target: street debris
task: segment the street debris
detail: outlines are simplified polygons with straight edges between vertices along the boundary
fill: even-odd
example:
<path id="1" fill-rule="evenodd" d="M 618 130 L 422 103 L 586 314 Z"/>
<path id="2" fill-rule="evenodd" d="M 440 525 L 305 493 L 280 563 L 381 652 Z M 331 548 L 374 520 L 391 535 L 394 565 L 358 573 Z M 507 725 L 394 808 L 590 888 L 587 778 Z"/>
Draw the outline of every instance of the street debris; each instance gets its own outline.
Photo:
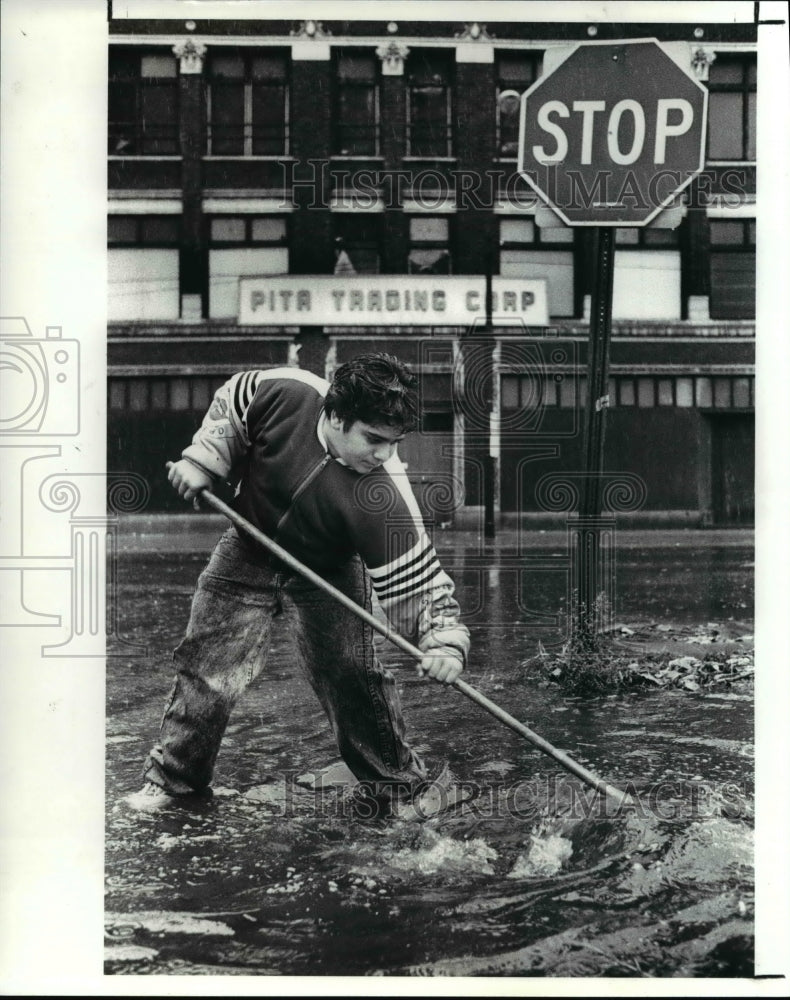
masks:
<path id="1" fill-rule="evenodd" d="M 617 625 L 614 630 L 597 637 L 596 648 L 582 648 L 569 641 L 556 650 L 548 650 L 539 643 L 538 653 L 522 663 L 523 668 L 539 670 L 545 681 L 557 683 L 571 693 L 579 695 L 608 693 L 638 687 L 671 688 L 695 692 L 708 692 L 752 684 L 754 675 L 753 635 L 740 631 L 737 625 L 710 622 L 703 626 L 682 627 L 651 623 L 647 625 Z"/>

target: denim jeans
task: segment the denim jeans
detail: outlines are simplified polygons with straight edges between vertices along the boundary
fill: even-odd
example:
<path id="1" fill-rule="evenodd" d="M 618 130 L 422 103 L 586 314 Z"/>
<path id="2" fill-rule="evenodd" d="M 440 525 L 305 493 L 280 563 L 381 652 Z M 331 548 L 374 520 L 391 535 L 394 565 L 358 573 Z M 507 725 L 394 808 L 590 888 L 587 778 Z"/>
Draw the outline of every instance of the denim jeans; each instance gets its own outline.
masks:
<path id="1" fill-rule="evenodd" d="M 173 794 L 203 793 L 210 785 L 220 744 L 235 702 L 265 666 L 273 618 L 292 605 L 296 648 L 309 681 L 327 716 L 341 756 L 359 781 L 376 783 L 376 792 L 386 799 L 401 789 L 407 794 L 427 779 L 425 766 L 406 741 L 400 701 L 392 674 L 377 661 L 372 640 L 374 631 L 344 606 L 272 557 L 252 555 L 232 528 L 221 537 L 197 585 L 186 635 L 173 654 L 178 673 L 163 717 L 159 741 L 146 760 L 145 777 Z M 324 578 L 370 611 L 371 584 L 360 559 L 356 559 Z"/>

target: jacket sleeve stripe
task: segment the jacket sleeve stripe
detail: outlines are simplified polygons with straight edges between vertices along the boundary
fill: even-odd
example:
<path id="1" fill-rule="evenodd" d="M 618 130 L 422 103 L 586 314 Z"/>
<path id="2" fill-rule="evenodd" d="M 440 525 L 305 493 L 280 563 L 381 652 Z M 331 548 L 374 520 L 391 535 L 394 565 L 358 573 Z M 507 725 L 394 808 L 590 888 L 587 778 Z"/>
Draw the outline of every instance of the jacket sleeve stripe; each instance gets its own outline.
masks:
<path id="1" fill-rule="evenodd" d="M 407 564 L 383 578 L 379 581 L 379 585 L 383 587 L 391 587 L 407 579 L 413 578 L 415 574 L 423 570 L 429 565 L 437 560 L 436 554 L 431 546 L 425 550 L 416 558 Z"/>
<path id="2" fill-rule="evenodd" d="M 425 557 L 426 553 L 432 549 L 429 537 L 424 534 L 417 544 L 402 556 L 384 566 L 369 570 L 371 577 L 380 585 L 386 585 L 399 573 L 409 569 Z"/>
<path id="3" fill-rule="evenodd" d="M 239 374 L 231 379 L 233 386 L 233 411 L 238 421 L 246 427 L 247 413 L 251 403 L 255 396 L 263 371 L 248 371 Z"/>
<path id="4" fill-rule="evenodd" d="M 414 578 L 424 572 L 434 564 L 438 564 L 438 559 L 432 547 L 424 552 L 410 564 L 387 576 L 374 582 L 379 589 L 384 590 L 399 586 L 404 582 Z"/>
<path id="5" fill-rule="evenodd" d="M 235 383 L 233 397 L 233 408 L 235 413 L 238 414 L 240 419 L 243 412 L 243 408 L 241 400 L 241 387 L 243 375 L 237 375 L 235 378 Z"/>
<path id="6" fill-rule="evenodd" d="M 247 381 L 245 392 L 246 396 L 245 401 L 245 418 L 246 416 L 246 411 L 254 398 L 257 392 L 260 380 L 260 373 L 256 371 L 251 372 Z"/>
<path id="7" fill-rule="evenodd" d="M 249 372 L 247 372 L 242 375 L 239 383 L 240 393 L 240 406 L 237 412 L 240 417 L 243 417 L 250 402 L 249 385 L 251 376 Z"/>
<path id="8" fill-rule="evenodd" d="M 254 385 L 255 381 L 253 372 L 248 372 L 243 375 L 240 383 L 241 389 L 241 407 L 237 413 L 243 420 L 246 416 L 246 412 L 254 395 Z"/>
<path id="9" fill-rule="evenodd" d="M 421 556 L 413 565 L 383 579 L 373 581 L 378 591 L 384 591 L 400 585 L 406 581 L 413 579 L 429 569 L 433 565 L 439 562 L 434 552 L 430 551 Z"/>
<path id="10" fill-rule="evenodd" d="M 379 589 L 379 586 L 375 588 L 380 601 L 385 607 L 389 602 L 408 596 L 417 595 L 428 589 L 428 584 L 443 571 L 438 561 L 434 561 L 427 567 L 394 585 Z"/>

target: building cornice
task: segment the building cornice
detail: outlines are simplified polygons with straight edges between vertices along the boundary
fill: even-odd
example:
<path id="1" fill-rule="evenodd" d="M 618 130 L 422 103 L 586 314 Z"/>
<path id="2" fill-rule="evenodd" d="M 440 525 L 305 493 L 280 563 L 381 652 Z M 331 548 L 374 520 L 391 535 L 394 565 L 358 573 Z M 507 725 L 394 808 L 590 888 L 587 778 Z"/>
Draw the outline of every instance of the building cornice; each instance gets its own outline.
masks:
<path id="1" fill-rule="evenodd" d="M 428 41 L 452 44 L 480 39 L 498 46 L 509 43 L 542 42 L 549 40 L 589 40 L 591 27 L 595 29 L 595 38 L 600 41 L 617 38 L 655 37 L 660 41 L 685 41 L 707 46 L 722 43 L 757 43 L 757 26 L 752 22 L 741 21 L 704 23 L 694 22 L 621 22 L 493 21 L 488 17 L 484 25 L 478 24 L 479 33 L 473 34 L 473 23 L 457 21 L 401 21 L 367 20 L 307 22 L 302 20 L 240 20 L 239 19 L 194 19 L 187 30 L 184 20 L 116 19 L 109 22 L 110 41 L 120 37 L 134 37 L 147 40 L 160 36 L 183 38 L 186 30 L 194 39 L 251 39 L 253 43 L 262 36 L 282 44 L 295 37 L 318 37 L 333 44 L 359 44 L 367 40 L 381 42 L 386 39 L 399 38 L 409 42 Z M 312 35 L 307 32 L 308 22 L 316 25 Z"/>

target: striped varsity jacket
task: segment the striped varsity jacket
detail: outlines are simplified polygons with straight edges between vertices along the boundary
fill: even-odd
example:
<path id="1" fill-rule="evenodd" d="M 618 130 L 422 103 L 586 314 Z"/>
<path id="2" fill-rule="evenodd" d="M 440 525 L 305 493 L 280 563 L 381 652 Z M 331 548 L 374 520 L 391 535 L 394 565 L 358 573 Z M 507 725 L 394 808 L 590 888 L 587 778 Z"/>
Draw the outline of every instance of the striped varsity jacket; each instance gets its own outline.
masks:
<path id="1" fill-rule="evenodd" d="M 416 643 L 423 652 L 441 649 L 466 661 L 469 644 L 468 629 L 460 623 L 453 582 L 443 570 L 423 524 L 421 514 L 397 451 L 384 465 L 366 474 L 357 473 L 328 453 L 324 431 L 323 402 L 329 383 L 317 376 L 292 367 L 238 373 L 217 390 L 209 410 L 183 457 L 218 479 L 238 478 L 235 506 L 240 513 L 317 573 L 342 566 L 356 554 L 361 555 L 379 600 L 393 627 Z"/>

